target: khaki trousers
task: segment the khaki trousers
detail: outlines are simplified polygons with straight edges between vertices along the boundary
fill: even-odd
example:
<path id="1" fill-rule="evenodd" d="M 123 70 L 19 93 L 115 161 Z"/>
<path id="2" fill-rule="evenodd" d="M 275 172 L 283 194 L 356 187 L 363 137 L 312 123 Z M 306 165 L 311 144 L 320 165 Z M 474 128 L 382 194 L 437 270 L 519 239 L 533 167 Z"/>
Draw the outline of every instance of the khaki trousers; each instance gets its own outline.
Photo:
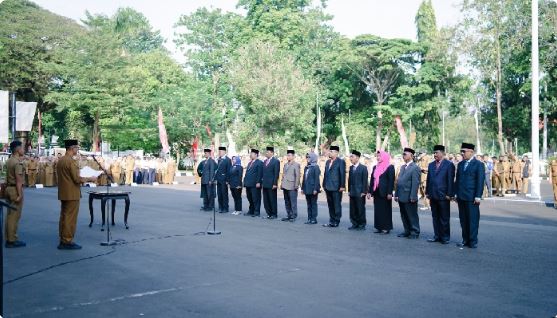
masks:
<path id="1" fill-rule="evenodd" d="M 72 242 L 76 231 L 76 226 L 80 200 L 72 200 L 70 201 L 61 201 L 61 209 L 59 225 L 59 232 L 60 242 L 64 244 L 68 244 Z"/>
<path id="2" fill-rule="evenodd" d="M 5 240 L 8 242 L 13 242 L 18 239 L 17 232 L 18 227 L 18 223 L 21 217 L 23 202 L 21 201 L 17 203 L 14 201 L 18 198 L 16 186 L 10 186 L 6 188 L 6 199 L 7 203 L 17 208 L 15 209 L 8 209 L 7 216 L 5 224 Z"/>
<path id="3" fill-rule="evenodd" d="M 514 189 L 518 192 L 522 191 L 522 182 L 521 173 L 513 173 L 512 176 L 512 184 Z"/>
<path id="4" fill-rule="evenodd" d="M 529 178 L 522 178 L 522 193 L 524 194 L 528 193 L 529 187 Z"/>
<path id="5" fill-rule="evenodd" d="M 125 176 L 126 180 L 125 179 L 125 184 L 130 185 L 133 181 L 133 170 L 126 170 Z"/>

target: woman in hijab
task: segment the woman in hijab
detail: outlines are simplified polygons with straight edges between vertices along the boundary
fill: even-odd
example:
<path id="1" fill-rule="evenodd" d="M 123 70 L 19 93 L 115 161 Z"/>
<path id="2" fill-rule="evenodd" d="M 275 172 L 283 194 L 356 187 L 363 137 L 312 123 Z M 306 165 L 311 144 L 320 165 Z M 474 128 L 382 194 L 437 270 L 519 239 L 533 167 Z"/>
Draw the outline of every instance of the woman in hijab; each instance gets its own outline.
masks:
<path id="1" fill-rule="evenodd" d="M 377 164 L 373 169 L 370 181 L 370 188 L 368 192 L 368 198 L 374 197 L 374 221 L 375 233 L 388 234 L 393 229 L 392 216 L 392 195 L 394 188 L 395 171 L 394 166 L 390 164 L 391 157 L 386 151 L 377 151 Z"/>
<path id="2" fill-rule="evenodd" d="M 320 181 L 320 169 L 318 165 L 318 155 L 312 152 L 307 154 L 306 153 L 307 165 L 304 170 L 304 175 L 302 185 L 302 190 L 306 197 L 308 212 L 308 221 L 305 222 L 305 224 L 317 224 L 316 216 L 318 215 L 317 204 L 318 193 L 321 192 Z"/>
<path id="3" fill-rule="evenodd" d="M 232 160 L 233 166 L 229 173 L 227 182 L 228 182 L 230 189 L 234 201 L 235 211 L 231 214 L 236 215 L 240 215 L 242 212 L 242 199 L 241 195 L 242 191 L 242 183 L 243 169 L 240 156 L 233 156 Z"/>

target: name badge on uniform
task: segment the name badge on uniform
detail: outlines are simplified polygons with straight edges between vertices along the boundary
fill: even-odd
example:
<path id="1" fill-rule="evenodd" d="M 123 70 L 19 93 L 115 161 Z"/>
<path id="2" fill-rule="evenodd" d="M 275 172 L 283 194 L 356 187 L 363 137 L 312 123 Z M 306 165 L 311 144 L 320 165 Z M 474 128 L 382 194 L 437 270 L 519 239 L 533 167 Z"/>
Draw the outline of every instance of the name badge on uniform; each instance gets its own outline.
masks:
<path id="1" fill-rule="evenodd" d="M 44 188 L 43 184 L 37 184 L 36 183 L 35 188 L 39 189 L 43 189 Z"/>

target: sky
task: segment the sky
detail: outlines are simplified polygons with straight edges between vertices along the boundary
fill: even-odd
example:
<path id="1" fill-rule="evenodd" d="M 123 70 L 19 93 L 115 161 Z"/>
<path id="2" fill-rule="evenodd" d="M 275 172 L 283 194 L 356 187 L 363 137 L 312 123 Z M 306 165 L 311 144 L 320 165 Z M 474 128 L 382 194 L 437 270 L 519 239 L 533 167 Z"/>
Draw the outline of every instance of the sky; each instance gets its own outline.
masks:
<path id="1" fill-rule="evenodd" d="M 149 20 L 154 29 L 160 31 L 163 37 L 167 39 L 166 45 L 176 59 L 183 62 L 184 58 L 174 45 L 173 40 L 174 30 L 173 26 L 178 20 L 181 15 L 193 12 L 199 7 L 220 8 L 225 11 L 243 12 L 235 8 L 238 0 L 94 0 L 31 0 L 44 8 L 55 13 L 78 21 L 84 17 L 86 9 L 92 13 L 99 13 L 111 16 L 119 7 L 130 7 L 144 14 Z M 422 0 L 328 0 L 326 12 L 334 16 L 331 23 L 336 31 L 351 38 L 360 34 L 372 34 L 388 38 L 400 38 L 415 39 L 416 33 L 414 22 L 415 15 Z M 460 16 L 458 7 L 461 0 L 432 0 L 439 26 L 452 25 L 457 22 Z"/>

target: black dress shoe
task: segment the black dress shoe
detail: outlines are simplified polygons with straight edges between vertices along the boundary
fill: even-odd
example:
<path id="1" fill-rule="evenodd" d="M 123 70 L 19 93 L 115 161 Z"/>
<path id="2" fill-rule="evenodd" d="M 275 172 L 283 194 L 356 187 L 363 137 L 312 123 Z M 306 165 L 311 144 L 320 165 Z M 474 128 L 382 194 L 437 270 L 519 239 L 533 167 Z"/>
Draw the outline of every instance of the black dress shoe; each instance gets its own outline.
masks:
<path id="1" fill-rule="evenodd" d="M 390 232 L 390 230 L 382 230 L 380 234 L 385 235 L 389 234 Z"/>
<path id="2" fill-rule="evenodd" d="M 311 220 L 307 220 L 309 221 L 304 222 L 304 224 L 313 224 Z"/>
<path id="3" fill-rule="evenodd" d="M 396 236 L 399 237 L 408 237 L 411 235 L 407 233 L 400 233 Z"/>
<path id="4" fill-rule="evenodd" d="M 468 243 L 466 242 L 460 242 L 462 243 L 457 243 L 456 246 L 459 247 L 464 247 L 468 246 Z"/>
<path id="5" fill-rule="evenodd" d="M 437 238 L 429 238 L 431 239 L 427 239 L 427 242 L 433 243 L 434 242 L 442 242 Z"/>
<path id="6" fill-rule="evenodd" d="M 252 216 L 255 214 L 251 213 L 247 212 L 249 213 L 245 213 L 242 215 L 247 216 Z"/>
<path id="7" fill-rule="evenodd" d="M 347 229 L 349 230 L 356 230 L 360 227 L 358 226 L 352 225 L 352 226 Z"/>
<path id="8" fill-rule="evenodd" d="M 410 235 L 406 238 L 411 239 L 418 239 L 419 237 L 419 235 L 413 234 Z"/>
<path id="9" fill-rule="evenodd" d="M 381 230 L 376 229 L 372 232 L 374 233 L 378 233 L 376 234 L 383 232 Z"/>
<path id="10" fill-rule="evenodd" d="M 328 223 L 330 224 L 325 224 L 321 225 L 324 227 L 334 228 L 338 227 L 338 224 L 332 223 Z"/>
<path id="11" fill-rule="evenodd" d="M 58 245 L 58 249 L 65 250 L 77 250 L 82 248 L 81 246 L 77 244 L 72 242 L 72 243 L 67 244 L 61 243 Z"/>
<path id="12" fill-rule="evenodd" d="M 319 223 L 315 220 L 313 220 L 309 222 L 311 223 L 309 224 L 315 224 Z"/>
<path id="13" fill-rule="evenodd" d="M 291 220 L 291 218 L 287 217 L 285 218 L 283 218 L 280 220 L 286 222 Z"/>
<path id="14" fill-rule="evenodd" d="M 446 245 L 450 243 L 448 240 L 444 240 L 440 241 L 441 244 Z"/>
<path id="15" fill-rule="evenodd" d="M 16 240 L 17 241 L 9 242 L 7 241 L 5 244 L 5 248 L 14 248 L 25 247 L 26 245 L 26 243 L 25 242 Z"/>
<path id="16" fill-rule="evenodd" d="M 277 216 L 271 215 L 272 216 L 267 216 L 267 219 L 277 219 Z"/>
<path id="17" fill-rule="evenodd" d="M 470 243 L 469 248 L 476 249 L 477 248 L 477 244 L 471 244 Z"/>

